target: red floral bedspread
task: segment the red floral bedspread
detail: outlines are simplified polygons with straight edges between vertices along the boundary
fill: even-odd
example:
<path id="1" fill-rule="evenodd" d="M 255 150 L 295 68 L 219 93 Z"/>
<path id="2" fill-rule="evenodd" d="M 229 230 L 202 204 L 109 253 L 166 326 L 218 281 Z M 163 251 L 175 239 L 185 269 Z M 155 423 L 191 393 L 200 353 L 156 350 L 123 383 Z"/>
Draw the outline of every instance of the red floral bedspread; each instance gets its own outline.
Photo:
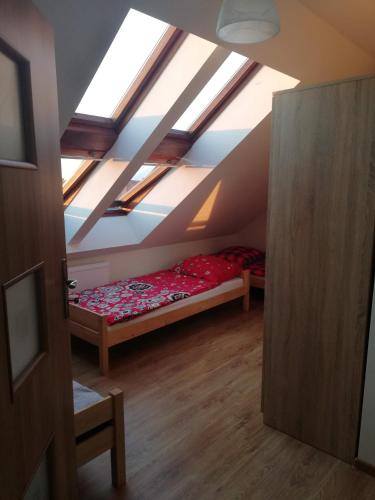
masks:
<path id="1" fill-rule="evenodd" d="M 213 288 L 217 285 L 205 280 L 168 271 L 161 271 L 149 275 L 118 281 L 114 283 L 83 291 L 78 294 L 78 299 L 75 300 L 80 306 L 105 316 L 109 325 L 128 320 L 153 310 L 170 304 L 174 302 L 203 292 Z"/>
<path id="2" fill-rule="evenodd" d="M 260 260 L 258 261 L 253 263 L 248 266 L 249 271 L 250 269 L 250 274 L 253 275 L 261 277 L 265 277 L 265 260 Z"/>

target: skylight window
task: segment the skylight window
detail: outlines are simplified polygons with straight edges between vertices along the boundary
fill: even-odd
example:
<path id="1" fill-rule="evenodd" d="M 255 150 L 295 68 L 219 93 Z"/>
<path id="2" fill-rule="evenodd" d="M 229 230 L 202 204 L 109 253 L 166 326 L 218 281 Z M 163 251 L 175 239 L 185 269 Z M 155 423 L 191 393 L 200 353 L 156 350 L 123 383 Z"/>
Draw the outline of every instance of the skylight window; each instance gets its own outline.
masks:
<path id="1" fill-rule="evenodd" d="M 76 111 L 78 113 L 106 117 L 111 117 L 119 104 L 144 66 L 168 28 L 168 24 L 138 11 L 130 9 L 83 97 Z"/>
<path id="2" fill-rule="evenodd" d="M 232 52 L 212 77 L 186 110 L 175 124 L 173 129 L 184 131 L 189 131 L 200 116 L 208 107 L 219 93 L 222 91 L 246 62 L 248 60 L 245 56 Z"/>
<path id="3" fill-rule="evenodd" d="M 124 196 L 127 193 L 131 190 L 137 185 L 149 176 L 150 176 L 153 171 L 155 170 L 156 166 L 155 164 L 143 164 L 138 170 L 128 183 L 127 185 L 117 198 L 117 200 L 121 200 Z"/>
<path id="4" fill-rule="evenodd" d="M 70 180 L 83 164 L 85 160 L 79 159 L 61 158 L 62 183 L 65 184 Z"/>
<path id="5" fill-rule="evenodd" d="M 122 191 L 116 198 L 112 205 L 108 208 L 104 214 L 104 216 L 109 216 L 128 215 L 143 199 L 153 188 L 162 177 L 169 171 L 171 167 L 165 165 L 149 164 L 145 164 L 141 166 Z"/>

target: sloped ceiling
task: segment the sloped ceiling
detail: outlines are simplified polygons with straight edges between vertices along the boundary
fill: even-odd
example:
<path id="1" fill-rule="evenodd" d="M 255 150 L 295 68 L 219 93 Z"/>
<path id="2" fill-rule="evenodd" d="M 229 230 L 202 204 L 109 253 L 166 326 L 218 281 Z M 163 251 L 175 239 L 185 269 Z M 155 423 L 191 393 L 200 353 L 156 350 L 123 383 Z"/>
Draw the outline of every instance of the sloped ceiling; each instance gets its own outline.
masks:
<path id="1" fill-rule="evenodd" d="M 59 2 L 55 0 L 33 0 L 50 21 L 55 31 L 61 131 L 65 128 L 130 6 L 216 43 L 215 26 L 221 0 L 105 0 L 66 0 Z M 258 45 L 224 45 L 227 47 L 292 76 L 307 84 L 372 73 L 375 69 L 374 52 L 367 40 L 360 40 L 358 34 L 367 11 L 362 17 L 354 16 L 350 30 L 341 18 L 341 26 L 333 26 L 332 17 L 333 10 L 323 9 L 327 4 L 336 5 L 338 10 L 345 3 L 345 9 L 361 9 L 366 2 L 362 0 L 302 0 L 308 7 L 299 0 L 278 0 L 281 23 L 281 32 L 277 37 Z M 268 116 L 217 169 L 216 178 L 222 180 L 223 186 L 210 221 L 202 231 L 187 232 L 185 223 L 197 212 L 213 188 L 214 177 L 201 184 L 195 193 L 171 214 L 166 221 L 145 240 L 141 246 L 161 245 L 193 238 L 202 238 L 227 234 L 242 228 L 266 207 L 267 174 L 270 140 L 270 119 Z M 319 16 L 309 8 L 310 4 L 320 5 Z"/>
<path id="2" fill-rule="evenodd" d="M 375 10 L 375 4 L 374 0 L 356 0 L 354 3 L 353 0 L 301 0 L 301 3 L 308 7 L 316 14 L 326 21 L 355 44 L 371 54 L 375 56 L 375 39 L 374 32 Z"/>
<path id="3" fill-rule="evenodd" d="M 132 7 L 164 20 L 176 26 L 219 44 L 215 31 L 216 20 L 220 5 L 220 0 L 108 0 L 33 0 L 36 5 L 49 20 L 54 29 L 55 37 L 61 130 L 64 130 L 105 53 L 128 11 Z M 278 0 L 281 22 L 281 32 L 277 37 L 261 44 L 247 46 L 224 44 L 229 48 L 294 77 L 305 83 L 313 83 L 328 79 L 336 79 L 369 72 L 374 63 L 370 55 L 339 33 L 326 21 L 318 17 L 298 0 Z M 329 17 L 330 23 L 335 15 L 333 6 L 337 7 L 337 11 L 354 13 L 351 20 L 351 32 L 360 32 L 363 25 L 367 27 L 365 31 L 370 33 L 373 43 L 372 30 L 372 16 L 366 16 L 368 8 L 374 10 L 374 2 L 370 0 L 301 0 L 310 6 L 321 6 L 316 10 Z"/>

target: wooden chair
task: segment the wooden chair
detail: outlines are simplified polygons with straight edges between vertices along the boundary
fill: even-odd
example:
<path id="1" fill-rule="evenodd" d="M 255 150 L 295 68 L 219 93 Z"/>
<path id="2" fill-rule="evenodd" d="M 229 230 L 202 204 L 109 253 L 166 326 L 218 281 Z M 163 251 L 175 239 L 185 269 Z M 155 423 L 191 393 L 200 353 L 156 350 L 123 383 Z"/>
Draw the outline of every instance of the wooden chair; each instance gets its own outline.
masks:
<path id="1" fill-rule="evenodd" d="M 113 389 L 108 396 L 100 399 L 96 402 L 75 412 L 74 417 L 74 421 L 76 444 L 76 460 L 77 466 L 81 466 L 106 451 L 111 450 L 111 461 L 112 483 L 115 487 L 119 487 L 125 484 L 126 480 L 125 446 L 123 392 L 118 389 Z"/>

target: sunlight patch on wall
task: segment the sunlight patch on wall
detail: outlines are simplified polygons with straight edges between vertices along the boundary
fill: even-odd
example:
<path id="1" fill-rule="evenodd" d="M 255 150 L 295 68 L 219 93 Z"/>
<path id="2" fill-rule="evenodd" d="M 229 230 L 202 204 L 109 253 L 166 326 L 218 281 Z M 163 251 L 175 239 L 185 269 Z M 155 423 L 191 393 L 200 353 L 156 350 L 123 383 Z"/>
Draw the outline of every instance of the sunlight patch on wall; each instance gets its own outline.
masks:
<path id="1" fill-rule="evenodd" d="M 187 228 L 187 231 L 196 230 L 200 230 L 205 229 L 210 219 L 215 205 L 217 200 L 217 198 L 221 188 L 222 181 L 220 180 L 215 186 L 199 210 L 190 224 Z"/>

